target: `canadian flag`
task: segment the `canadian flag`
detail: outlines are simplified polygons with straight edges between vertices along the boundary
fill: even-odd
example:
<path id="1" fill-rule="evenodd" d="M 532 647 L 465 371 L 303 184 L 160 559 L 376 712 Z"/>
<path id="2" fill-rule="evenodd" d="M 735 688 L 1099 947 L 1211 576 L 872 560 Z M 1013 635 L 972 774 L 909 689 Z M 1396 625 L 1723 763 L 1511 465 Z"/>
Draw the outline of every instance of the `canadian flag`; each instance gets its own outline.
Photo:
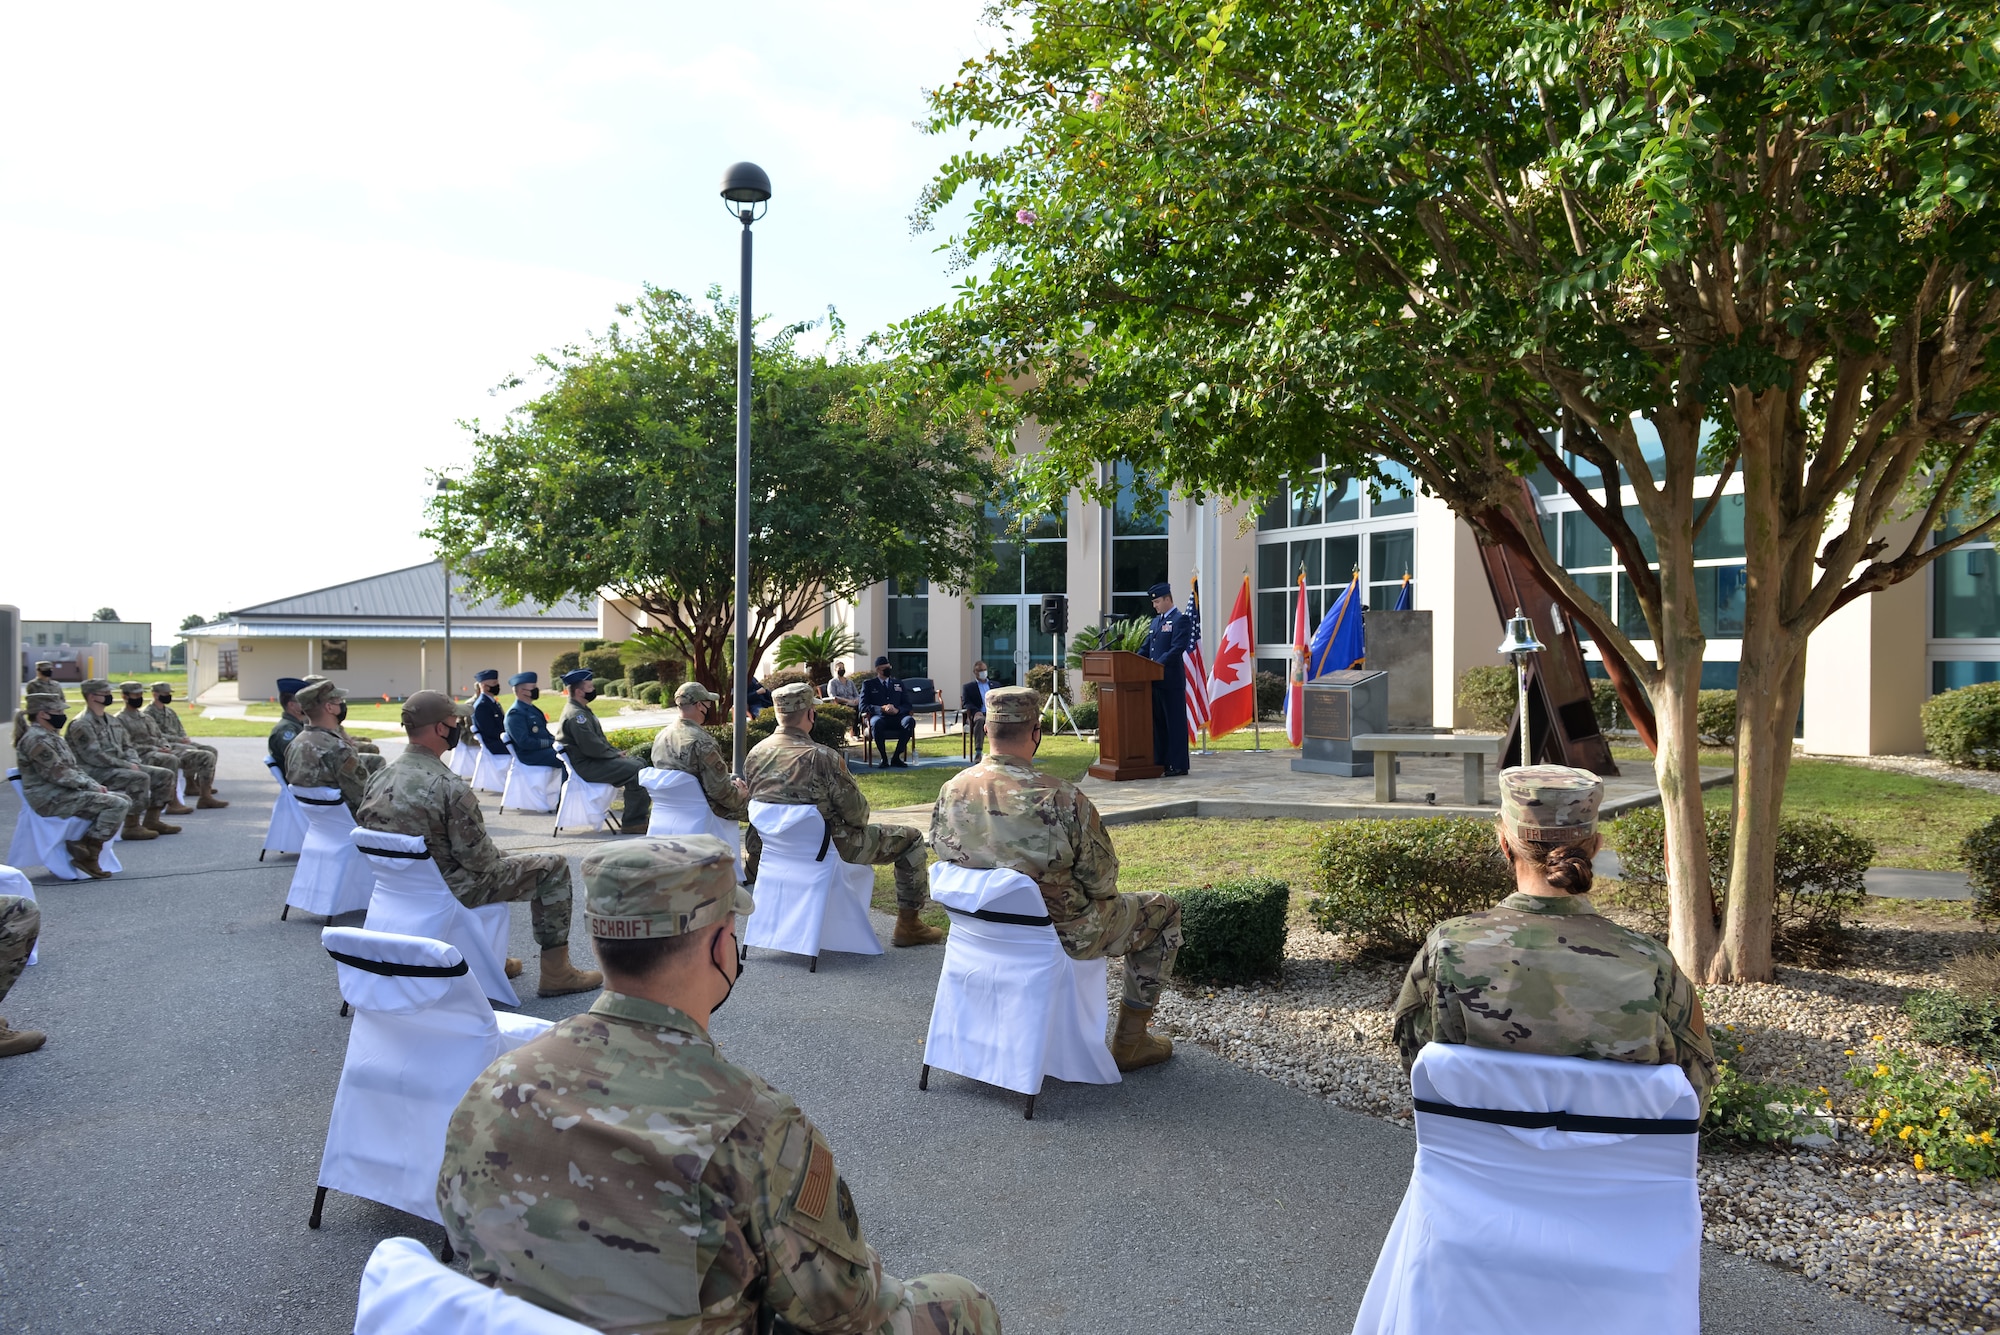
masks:
<path id="1" fill-rule="evenodd" d="M 1250 583 L 1246 575 L 1229 620 L 1221 634 L 1209 682 L 1209 724 L 1211 737 L 1222 737 L 1252 723 L 1255 705 L 1254 670 Z"/>

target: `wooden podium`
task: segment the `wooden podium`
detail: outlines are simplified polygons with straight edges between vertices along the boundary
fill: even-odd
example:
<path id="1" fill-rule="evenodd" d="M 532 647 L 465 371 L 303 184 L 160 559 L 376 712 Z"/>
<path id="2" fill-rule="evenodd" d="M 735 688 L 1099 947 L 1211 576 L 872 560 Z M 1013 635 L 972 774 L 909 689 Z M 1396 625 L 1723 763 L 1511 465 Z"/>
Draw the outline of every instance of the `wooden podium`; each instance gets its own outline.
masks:
<path id="1" fill-rule="evenodd" d="M 1114 781 L 1160 778 L 1165 770 L 1153 754 L 1151 683 L 1163 679 L 1163 666 L 1140 655 L 1123 651 L 1096 651 L 1082 655 L 1082 679 L 1098 684 L 1099 760 L 1087 770 L 1091 776 Z"/>

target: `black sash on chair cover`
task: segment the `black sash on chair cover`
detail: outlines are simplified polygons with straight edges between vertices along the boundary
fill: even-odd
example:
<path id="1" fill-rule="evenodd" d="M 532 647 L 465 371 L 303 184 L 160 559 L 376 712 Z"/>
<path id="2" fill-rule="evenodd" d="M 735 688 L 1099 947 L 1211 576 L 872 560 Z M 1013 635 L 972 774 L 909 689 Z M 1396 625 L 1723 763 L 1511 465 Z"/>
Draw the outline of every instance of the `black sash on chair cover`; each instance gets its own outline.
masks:
<path id="1" fill-rule="evenodd" d="M 469 966 L 463 959 L 455 965 L 445 966 L 416 965 L 388 962 L 349 955 L 329 949 L 327 953 L 337 962 L 377 975 L 394 977 L 435 978 L 464 976 L 469 972 Z"/>
<path id="2" fill-rule="evenodd" d="M 950 914 L 975 918 L 985 921 L 1011 925 L 1032 926 L 1053 926 L 1053 919 L 1048 916 L 1013 914 L 989 909 L 963 910 L 939 902 L 939 907 L 943 907 Z"/>
<path id="3" fill-rule="evenodd" d="M 409 851 L 385 849 L 356 845 L 357 850 L 365 855 L 410 860 L 427 860 L 433 855 L 427 850 Z"/>
<path id="4" fill-rule="evenodd" d="M 344 799 L 337 798 L 333 799 L 320 799 L 308 797 L 301 795 L 295 789 L 291 791 L 295 800 L 304 804 L 326 807 L 342 806 L 346 804 Z"/>
<path id="5" fill-rule="evenodd" d="M 1695 1134 L 1700 1128 L 1700 1119 L 1634 1118 L 1585 1115 L 1559 1111 L 1543 1112 L 1466 1107 L 1417 1097 L 1414 1101 L 1415 1110 L 1421 1112 L 1525 1129 L 1551 1128 L 1571 1132 L 1610 1134 L 1663 1135 Z"/>

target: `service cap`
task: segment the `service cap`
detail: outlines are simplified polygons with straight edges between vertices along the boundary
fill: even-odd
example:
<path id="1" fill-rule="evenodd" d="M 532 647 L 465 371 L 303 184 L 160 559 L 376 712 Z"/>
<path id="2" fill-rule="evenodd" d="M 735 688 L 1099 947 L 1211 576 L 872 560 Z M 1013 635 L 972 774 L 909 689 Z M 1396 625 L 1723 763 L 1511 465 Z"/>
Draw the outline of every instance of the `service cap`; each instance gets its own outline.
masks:
<path id="1" fill-rule="evenodd" d="M 309 684 L 305 679 L 286 677 L 277 678 L 275 684 L 281 694 L 295 696 Z"/>
<path id="2" fill-rule="evenodd" d="M 334 683 L 324 679 L 306 681 L 294 694 L 301 707 L 308 710 L 316 708 L 329 699 L 336 701 L 347 698 L 347 693 Z"/>
<path id="3" fill-rule="evenodd" d="M 621 840 L 602 847 L 583 858 L 582 873 L 586 888 L 585 923 L 591 936 L 615 940 L 677 937 L 722 922 L 730 913 L 753 913 L 755 906 L 751 892 L 736 883 L 734 854 L 717 838 L 706 835 L 645 837 Z"/>
<path id="4" fill-rule="evenodd" d="M 475 674 L 474 680 L 479 682 L 492 681 L 498 682 L 499 674 L 497 670 L 488 668 L 480 671 Z"/>
<path id="5" fill-rule="evenodd" d="M 561 675 L 560 680 L 565 688 L 571 688 L 593 679 L 595 674 L 590 670 L 583 668 L 577 668 Z"/>
<path id="6" fill-rule="evenodd" d="M 81 682 L 79 688 L 80 693 L 86 696 L 94 694 L 112 694 L 112 684 L 106 679 L 93 678 Z"/>
<path id="7" fill-rule="evenodd" d="M 890 666 L 890 659 L 885 655 L 877 657 L 874 661 L 874 667 L 879 668 L 885 666 Z"/>
<path id="8" fill-rule="evenodd" d="M 1594 832 L 1604 788 L 1601 778 L 1590 771 L 1558 764 L 1507 768 L 1499 774 L 1502 819 L 1508 831 L 1543 842 L 1574 843 Z"/>
<path id="9" fill-rule="evenodd" d="M 986 699 L 986 713 L 989 726 L 995 723 L 1033 723 L 1041 714 L 1041 698 L 1033 688 L 1018 686 L 996 688 L 989 692 Z"/>
<path id="10" fill-rule="evenodd" d="M 1148 591 L 1148 597 L 1153 598 L 1173 598 L 1172 585 L 1168 582 L 1160 582 L 1151 586 Z"/>
<path id="11" fill-rule="evenodd" d="M 420 690 L 407 698 L 402 705 L 400 716 L 402 725 L 406 730 L 438 723 L 453 717 L 467 717 L 470 712 L 469 704 L 456 701 L 441 692 L 430 690 Z"/>
<path id="12" fill-rule="evenodd" d="M 700 703 L 711 703 L 719 701 L 720 697 L 697 682 L 690 681 L 682 683 L 676 690 L 673 697 L 675 705 L 683 707 Z"/>
<path id="13" fill-rule="evenodd" d="M 771 696 L 773 709 L 782 716 L 812 711 L 817 703 L 811 687 L 805 683 L 793 682 L 780 687 Z"/>
<path id="14" fill-rule="evenodd" d="M 525 671 L 512 675 L 507 682 L 510 687 L 517 687 L 525 685 L 538 685 L 538 673 L 531 671 Z"/>

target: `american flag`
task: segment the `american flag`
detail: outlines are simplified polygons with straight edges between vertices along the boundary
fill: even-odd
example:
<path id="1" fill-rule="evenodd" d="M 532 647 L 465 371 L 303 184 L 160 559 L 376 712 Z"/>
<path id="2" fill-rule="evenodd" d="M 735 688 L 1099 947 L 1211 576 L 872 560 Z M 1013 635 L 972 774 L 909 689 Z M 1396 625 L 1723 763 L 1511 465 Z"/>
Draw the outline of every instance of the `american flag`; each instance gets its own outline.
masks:
<path id="1" fill-rule="evenodd" d="M 1192 623 L 1190 645 L 1184 656 L 1184 676 L 1187 722 L 1190 742 L 1198 742 L 1198 729 L 1207 726 L 1209 719 L 1209 704 L 1206 667 L 1203 660 L 1200 638 L 1201 628 L 1199 601 L 1198 577 L 1191 575 L 1190 594 L 1187 611 Z"/>

